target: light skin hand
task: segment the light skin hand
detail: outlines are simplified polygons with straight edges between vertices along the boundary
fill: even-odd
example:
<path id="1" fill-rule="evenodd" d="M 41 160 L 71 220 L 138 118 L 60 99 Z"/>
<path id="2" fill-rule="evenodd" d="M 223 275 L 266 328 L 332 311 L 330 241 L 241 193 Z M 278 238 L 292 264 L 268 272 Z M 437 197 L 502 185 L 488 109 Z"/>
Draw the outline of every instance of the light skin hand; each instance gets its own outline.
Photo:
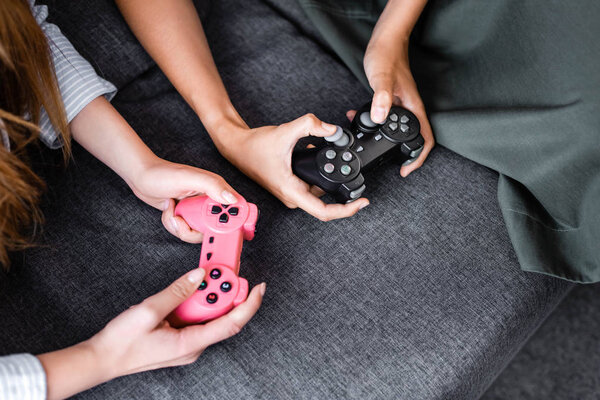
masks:
<path id="1" fill-rule="evenodd" d="M 435 143 L 433 133 L 426 112 L 425 108 L 410 69 L 408 51 L 409 36 L 425 5 L 426 0 L 390 0 L 386 6 L 376 25 L 366 51 L 364 59 L 364 69 L 370 85 L 374 92 L 371 109 L 371 119 L 375 122 L 380 123 L 384 121 L 388 114 L 392 104 L 397 104 L 413 112 L 419 120 L 421 127 L 421 133 L 425 140 L 424 148 L 420 155 L 414 162 L 401 168 L 400 173 L 404 178 L 422 165 Z M 348 116 L 353 118 L 353 111 Z"/>
<path id="2" fill-rule="evenodd" d="M 46 372 L 47 377 L 48 399 L 62 399 L 119 376 L 155 369 L 193 363 L 207 347 L 237 334 L 259 309 L 267 285 L 263 283 L 253 288 L 245 302 L 236 307 L 227 314 L 204 325 L 196 325 L 178 329 L 172 328 L 165 319 L 168 314 L 196 291 L 204 276 L 204 269 L 196 269 L 189 272 L 162 291 L 127 310 L 108 323 L 104 329 L 90 339 L 72 347 L 38 356 Z"/>
<path id="3" fill-rule="evenodd" d="M 291 153 L 298 139 L 308 135 L 325 136 L 333 133 L 331 125 L 324 125 L 312 115 L 302 117 L 287 124 L 250 129 L 233 106 L 217 70 L 200 21 L 191 0 L 174 0 L 167 2 L 159 0 L 115 0 L 133 32 L 183 97 L 195 111 L 222 155 L 291 208 L 297 207 L 324 221 L 351 216 L 369 203 L 364 198 L 347 205 L 326 204 L 317 197 L 323 193 L 294 176 L 291 169 Z"/>
<path id="4" fill-rule="evenodd" d="M 208 171 L 185 165 L 173 163 L 157 157 L 142 141 L 129 125 L 104 97 L 98 97 L 86 106 L 71 122 L 70 128 L 75 140 L 101 161 L 122 177 L 137 197 L 151 206 L 163 211 L 162 221 L 167 231 L 187 242 L 198 243 L 202 241 L 202 233 L 192 230 L 182 218 L 173 215 L 175 200 L 197 195 L 206 195 L 223 204 L 230 204 L 236 202 L 236 191 L 219 176 Z"/>
<path id="5" fill-rule="evenodd" d="M 220 149 L 223 155 L 243 172 L 268 190 L 290 208 L 300 208 L 322 221 L 327 221 L 351 216 L 370 203 L 365 197 L 348 204 L 327 204 L 319 199 L 320 190 L 306 183 L 293 174 L 291 166 L 292 152 L 298 140 L 309 135 L 321 137 L 329 136 L 335 132 L 335 126 L 321 121 L 311 113 L 292 121 L 278 126 L 268 126 L 252 129 L 240 127 L 230 135 L 231 140 L 238 140 L 237 144 L 224 147 Z"/>

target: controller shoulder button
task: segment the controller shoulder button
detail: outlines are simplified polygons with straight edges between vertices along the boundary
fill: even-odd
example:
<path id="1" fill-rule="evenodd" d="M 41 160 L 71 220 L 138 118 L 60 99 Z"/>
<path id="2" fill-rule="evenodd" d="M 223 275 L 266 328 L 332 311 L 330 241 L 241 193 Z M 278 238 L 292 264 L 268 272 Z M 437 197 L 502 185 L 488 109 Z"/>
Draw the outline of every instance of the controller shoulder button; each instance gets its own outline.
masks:
<path id="1" fill-rule="evenodd" d="M 364 191 L 366 188 L 366 186 L 364 184 L 357 189 L 356 189 L 350 192 L 350 195 L 349 195 L 352 200 L 354 200 L 360 197 L 360 196 Z"/>

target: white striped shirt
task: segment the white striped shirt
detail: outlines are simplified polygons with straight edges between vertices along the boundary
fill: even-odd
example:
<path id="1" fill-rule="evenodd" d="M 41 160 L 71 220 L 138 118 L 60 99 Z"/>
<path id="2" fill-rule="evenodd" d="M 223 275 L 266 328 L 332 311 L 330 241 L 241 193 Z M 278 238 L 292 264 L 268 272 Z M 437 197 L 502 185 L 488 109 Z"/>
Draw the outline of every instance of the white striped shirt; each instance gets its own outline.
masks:
<path id="1" fill-rule="evenodd" d="M 5 400 L 37 400 L 46 399 L 47 394 L 45 372 L 39 360 L 34 356 L 30 354 L 17 354 L 3 357 L 0 357 L 0 399 Z"/>
<path id="2" fill-rule="evenodd" d="M 113 98 L 117 90 L 115 86 L 97 75 L 93 67 L 78 53 L 56 25 L 47 22 L 48 8 L 44 5 L 34 5 L 34 0 L 28 0 L 31 6 L 34 17 L 47 37 L 58 85 L 69 123 L 87 105 L 96 98 L 103 95 L 109 100 Z M 52 125 L 46 112 L 42 109 L 40 120 L 40 138 L 49 148 L 56 149 L 62 146 L 60 137 Z M 3 135 L 2 139 L 5 145 L 8 139 L 5 132 L 1 129 Z"/>
<path id="3" fill-rule="evenodd" d="M 57 80 L 69 123 L 87 104 L 98 97 L 104 95 L 110 101 L 116 93 L 116 86 L 98 76 L 91 65 L 78 53 L 56 25 L 46 22 L 48 11 L 47 7 L 42 5 L 36 6 L 33 0 L 29 0 L 35 18 L 48 39 Z M 0 357 L 0 400 L 37 400 L 46 398 L 46 379 L 44 370 L 39 360 L 31 354 L 18 354 Z M 60 148 L 62 144 L 59 136 L 51 124 L 46 111 L 42 110 L 40 122 L 40 139 L 51 148 Z M 2 141 L 8 149 L 8 138 L 0 122 L 0 132 L 2 132 Z"/>

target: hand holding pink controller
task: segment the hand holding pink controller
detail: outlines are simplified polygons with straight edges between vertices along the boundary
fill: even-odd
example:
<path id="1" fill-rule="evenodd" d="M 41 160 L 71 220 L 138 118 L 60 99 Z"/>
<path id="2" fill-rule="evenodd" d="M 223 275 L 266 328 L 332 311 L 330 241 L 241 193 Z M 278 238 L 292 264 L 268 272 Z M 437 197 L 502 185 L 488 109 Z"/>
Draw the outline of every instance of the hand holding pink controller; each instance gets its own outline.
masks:
<path id="1" fill-rule="evenodd" d="M 203 232 L 203 238 L 199 266 L 205 270 L 205 278 L 198 290 L 194 294 L 171 313 L 168 319 L 173 326 L 181 326 L 204 322 L 220 317 L 228 312 L 234 307 L 245 301 L 248 295 L 248 283 L 245 279 L 238 276 L 243 240 L 253 240 L 258 213 L 256 204 L 248 203 L 239 195 L 237 203 L 229 205 L 220 204 L 206 196 L 198 196 L 180 200 L 175 209 L 175 215 L 181 216 L 192 229 Z"/>

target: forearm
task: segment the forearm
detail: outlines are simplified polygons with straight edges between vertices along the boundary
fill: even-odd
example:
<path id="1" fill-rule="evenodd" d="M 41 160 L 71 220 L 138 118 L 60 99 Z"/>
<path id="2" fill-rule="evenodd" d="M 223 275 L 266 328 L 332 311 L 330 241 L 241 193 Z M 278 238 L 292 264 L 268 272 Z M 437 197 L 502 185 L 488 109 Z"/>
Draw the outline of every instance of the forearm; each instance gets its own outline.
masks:
<path id="1" fill-rule="evenodd" d="M 191 0 L 174 0 L 167 2 L 160 0 L 116 0 L 117 4 L 132 30 L 147 51 L 157 63 L 178 91 L 196 112 L 218 147 L 226 141 L 228 130 L 224 125 L 247 127 L 233 106 L 226 91 L 215 64 L 198 15 Z"/>
<path id="2" fill-rule="evenodd" d="M 146 168 L 156 161 L 157 157 L 144 143 L 124 119 L 104 97 L 98 97 L 86 106 L 70 123 L 70 128 L 74 139 L 93 155 L 122 177 L 131 187 L 134 183 L 137 176 Z"/>
<path id="3" fill-rule="evenodd" d="M 47 390 L 47 397 L 49 400 L 66 398 L 104 382 L 113 378 L 112 372 L 101 363 L 101 357 L 97 357 L 95 351 L 90 343 L 86 341 L 70 347 L 60 350 L 39 355 L 38 358 L 42 364 L 46 374 Z"/>
<path id="4" fill-rule="evenodd" d="M 379 18 L 372 35 L 371 40 L 372 43 L 385 42 L 389 41 L 398 43 L 398 41 L 407 42 L 414 27 L 428 0 L 390 0 Z"/>

